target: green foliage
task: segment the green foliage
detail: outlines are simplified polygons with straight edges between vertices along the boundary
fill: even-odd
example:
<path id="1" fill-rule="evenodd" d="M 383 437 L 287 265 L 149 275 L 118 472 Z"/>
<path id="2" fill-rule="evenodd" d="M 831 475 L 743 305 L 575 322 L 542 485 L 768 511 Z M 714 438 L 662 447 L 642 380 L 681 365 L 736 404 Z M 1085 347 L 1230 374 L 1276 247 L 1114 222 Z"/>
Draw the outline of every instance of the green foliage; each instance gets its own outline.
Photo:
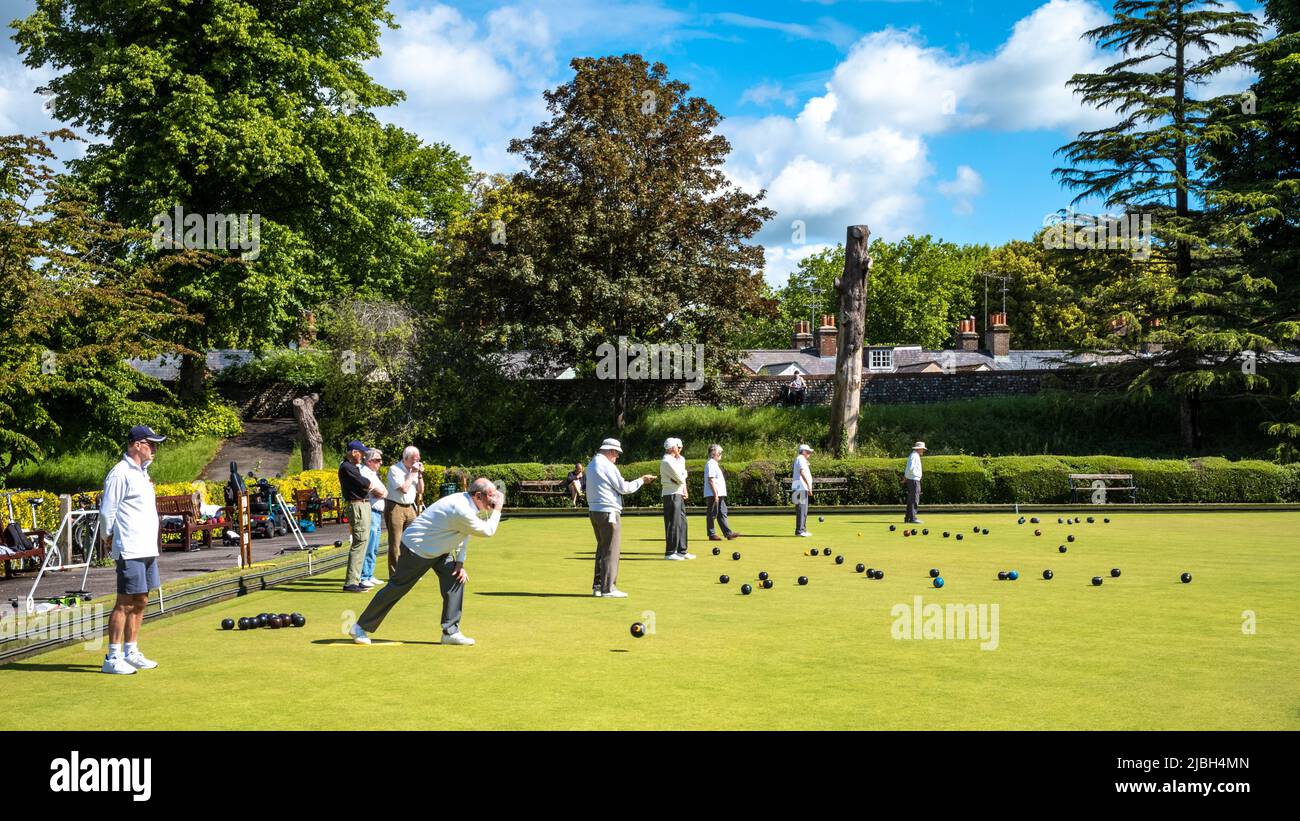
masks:
<path id="1" fill-rule="evenodd" d="M 151 358 L 177 349 L 157 340 L 170 329 L 188 324 L 193 319 L 159 291 L 160 267 L 136 262 L 127 250 L 144 236 L 97 217 L 86 190 L 49 169 L 54 154 L 42 137 L 0 136 L 0 480 L 20 463 L 45 459 L 58 450 L 116 447 L 131 425 L 158 420 L 156 408 L 135 398 L 141 389 L 158 385 L 124 364 L 127 357 Z M 51 140 L 75 140 L 70 131 L 45 134 Z"/>
<path id="2" fill-rule="evenodd" d="M 412 134 L 379 123 L 371 110 L 396 104 L 404 95 L 373 83 L 362 66 L 378 56 L 381 29 L 394 24 L 385 0 L 311 0 L 301 3 L 255 3 L 245 0 L 159 5 L 151 0 L 39 0 L 30 16 L 17 22 L 16 39 L 27 67 L 59 71 L 40 91 L 54 94 L 55 117 L 84 124 L 98 139 L 69 168 L 92 189 L 110 218 L 129 226 L 146 227 L 160 213 L 259 215 L 260 241 L 256 258 L 225 252 L 168 251 L 167 290 L 205 320 L 200 324 L 174 327 L 169 337 L 199 352 L 215 347 L 281 345 L 298 332 L 303 312 L 336 293 L 402 295 L 427 275 L 434 261 L 430 239 L 468 203 L 468 161 L 445 146 L 423 146 Z M 186 395 L 200 391 L 198 358 L 186 357 L 181 384 Z"/>
<path id="3" fill-rule="evenodd" d="M 484 216 L 465 221 L 456 231 L 445 315 L 457 326 L 462 344 L 478 341 L 494 349 L 539 349 L 559 361 L 585 367 L 600 344 L 626 337 L 633 342 L 702 343 L 715 368 L 720 365 L 726 341 L 747 317 L 770 310 L 762 300 L 762 248 L 747 242 L 773 213 L 728 181 L 720 169 L 731 147 L 715 130 L 722 117 L 706 100 L 688 96 L 688 85 L 668 78 L 666 66 L 630 56 L 574 59 L 574 79 L 545 94 L 551 118 L 509 146 L 527 165 L 501 193 L 484 197 L 484 208 L 494 212 L 508 205 L 514 217 L 496 224 Z M 613 393 L 615 428 L 622 427 L 625 393 Z"/>
<path id="4" fill-rule="evenodd" d="M 334 355 L 329 351 L 318 348 L 298 350 L 284 348 L 266 352 L 243 364 L 231 366 L 221 371 L 216 380 L 218 385 L 259 386 L 280 383 L 302 389 L 317 388 L 326 381 L 327 372 L 334 364 Z"/>
<path id="5" fill-rule="evenodd" d="M 75 452 L 20 465 L 5 483 L 6 487 L 41 488 L 49 505 L 53 495 L 61 493 L 100 492 L 107 473 L 122 457 L 121 447 L 112 450 Z M 158 483 L 190 482 L 198 477 L 219 451 L 222 439 L 211 436 L 201 436 L 185 441 L 169 441 L 163 444 L 155 461 L 150 468 L 150 476 Z"/>

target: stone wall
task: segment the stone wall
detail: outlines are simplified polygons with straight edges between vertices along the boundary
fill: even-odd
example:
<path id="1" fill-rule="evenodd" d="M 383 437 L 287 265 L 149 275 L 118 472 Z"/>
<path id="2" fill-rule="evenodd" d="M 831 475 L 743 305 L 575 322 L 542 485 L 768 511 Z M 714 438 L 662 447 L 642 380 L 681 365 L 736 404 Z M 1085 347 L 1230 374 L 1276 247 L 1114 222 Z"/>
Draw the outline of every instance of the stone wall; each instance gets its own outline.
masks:
<path id="1" fill-rule="evenodd" d="M 952 374 L 864 374 L 862 396 L 863 404 L 896 404 L 925 403 L 1000 396 L 1034 394 L 1040 391 L 1046 376 L 1060 377 L 1059 371 L 1018 371 L 967 372 Z M 732 406 L 755 407 L 778 404 L 790 377 L 756 376 L 723 380 L 720 393 L 706 389 L 691 392 L 680 383 L 644 380 L 630 383 L 629 395 L 631 406 L 687 407 L 719 404 Z M 545 403 L 567 404 L 585 401 L 612 399 L 615 382 L 584 379 L 580 380 L 557 380 L 533 383 L 538 399 Z M 806 376 L 807 389 L 805 405 L 829 405 L 833 395 L 833 378 L 828 376 Z"/>

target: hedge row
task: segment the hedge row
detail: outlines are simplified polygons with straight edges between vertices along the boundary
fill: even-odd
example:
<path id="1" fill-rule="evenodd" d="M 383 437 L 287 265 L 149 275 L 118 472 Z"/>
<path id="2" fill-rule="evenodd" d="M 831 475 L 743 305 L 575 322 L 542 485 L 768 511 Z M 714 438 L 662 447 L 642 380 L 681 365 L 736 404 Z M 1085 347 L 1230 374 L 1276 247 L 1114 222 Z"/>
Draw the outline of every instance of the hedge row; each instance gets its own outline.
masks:
<path id="1" fill-rule="evenodd" d="M 1215 457 L 1187 460 L 1161 460 L 1103 456 L 1077 457 L 1037 456 L 980 457 L 936 456 L 924 458 L 923 504 L 1036 503 L 1064 503 L 1070 501 L 1068 473 L 1133 473 L 1139 489 L 1139 503 L 1247 503 L 1300 502 L 1300 464 L 1280 465 L 1263 461 L 1232 461 Z M 903 459 L 872 458 L 837 460 L 813 459 L 813 476 L 848 478 L 847 491 L 818 497 L 817 504 L 904 504 L 902 481 Z M 453 467 L 426 465 L 426 502 L 436 499 L 444 480 L 464 488 L 466 480 L 482 475 L 505 483 L 509 506 L 568 508 L 568 497 L 524 495 L 518 491 L 521 480 L 563 479 L 571 468 L 569 464 L 516 463 L 511 464 Z M 744 505 L 786 505 L 781 480 L 790 474 L 789 463 L 757 460 L 746 463 L 724 463 L 730 503 Z M 340 494 L 336 469 L 327 469 L 271 480 L 291 504 L 296 490 L 311 487 L 328 497 Z M 39 509 L 38 524 L 51 532 L 57 527 L 57 494 L 39 491 L 14 495 L 14 508 L 24 526 L 29 525 L 27 497 L 44 496 L 47 502 Z M 225 482 L 194 482 L 157 485 L 158 496 L 199 492 L 207 503 L 223 504 Z M 702 504 L 704 460 L 687 460 L 692 505 Z M 657 481 L 625 499 L 632 506 L 659 506 L 661 490 Z M 659 473 L 658 461 L 619 463 L 624 477 Z M 0 505 L 0 524 L 6 523 L 6 511 Z"/>

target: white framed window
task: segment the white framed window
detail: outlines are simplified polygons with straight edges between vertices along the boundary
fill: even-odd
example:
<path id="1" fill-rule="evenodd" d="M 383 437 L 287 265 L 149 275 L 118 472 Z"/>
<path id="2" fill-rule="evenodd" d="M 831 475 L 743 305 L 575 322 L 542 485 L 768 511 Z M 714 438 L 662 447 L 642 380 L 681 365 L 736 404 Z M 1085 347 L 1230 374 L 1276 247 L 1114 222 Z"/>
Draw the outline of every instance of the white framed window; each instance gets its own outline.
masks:
<path id="1" fill-rule="evenodd" d="M 874 348 L 869 350 L 868 369 L 872 371 L 887 371 L 893 369 L 893 352 L 892 348 Z"/>

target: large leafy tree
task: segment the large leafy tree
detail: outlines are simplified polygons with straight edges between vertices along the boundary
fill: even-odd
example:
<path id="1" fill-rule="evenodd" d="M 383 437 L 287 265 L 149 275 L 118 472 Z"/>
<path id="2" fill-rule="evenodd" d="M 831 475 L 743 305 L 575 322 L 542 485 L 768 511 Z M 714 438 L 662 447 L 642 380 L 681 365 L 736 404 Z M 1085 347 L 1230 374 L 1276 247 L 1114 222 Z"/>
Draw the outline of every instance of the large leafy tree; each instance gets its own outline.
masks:
<path id="1" fill-rule="evenodd" d="M 747 242 L 772 214 L 753 196 L 728 183 L 721 170 L 730 143 L 715 131 L 721 116 L 705 99 L 688 96 L 688 85 L 669 78 L 664 64 L 650 64 L 637 55 L 573 59 L 574 79 L 544 95 L 552 118 L 536 126 L 528 138 L 513 140 L 510 147 L 528 166 L 510 181 L 512 218 L 479 226 L 488 230 L 467 238 L 452 273 L 450 312 L 466 336 L 498 347 L 540 349 L 571 363 L 589 362 L 598 344 L 626 336 L 632 342 L 702 344 L 715 365 L 723 362 L 727 345 L 746 317 L 770 310 L 762 299 L 762 247 Z M 627 403 L 626 380 L 619 380 L 614 391 L 614 423 L 622 427 Z"/>
<path id="2" fill-rule="evenodd" d="M 44 137 L 0 136 L 0 483 L 19 463 L 41 459 L 59 447 L 99 448 L 120 445 L 129 426 L 144 421 L 158 426 L 166 418 L 161 407 L 129 398 L 141 387 L 158 387 L 125 364 L 124 358 L 150 358 L 177 350 L 160 339 L 192 320 L 179 304 L 158 291 L 162 262 L 141 265 L 129 255 L 129 245 L 140 241 L 143 234 L 98 218 L 88 191 L 50 169 L 55 157 Z M 55 139 L 73 139 L 71 132 L 57 131 L 46 136 Z"/>
<path id="3" fill-rule="evenodd" d="M 1207 172 L 1215 186 L 1210 201 L 1240 221 L 1241 231 L 1234 239 L 1248 270 L 1274 283 L 1276 291 L 1255 317 L 1256 325 L 1271 329 L 1278 343 L 1292 348 L 1300 336 L 1300 7 L 1291 1 L 1271 0 L 1265 5 L 1268 18 L 1278 35 L 1263 45 L 1253 65 L 1259 77 L 1239 104 L 1220 109 L 1211 120 L 1212 143 L 1204 154 Z M 1284 395 L 1291 391 L 1291 414 L 1280 416 L 1269 428 L 1279 439 L 1278 456 L 1292 461 L 1300 457 L 1300 385 L 1296 384 L 1294 372 L 1289 375 L 1270 365 L 1270 354 L 1262 354 L 1258 373 L 1269 381 L 1270 391 Z"/>
<path id="4" fill-rule="evenodd" d="M 1084 35 L 1120 58 L 1101 73 L 1075 75 L 1069 83 L 1086 103 L 1115 112 L 1119 120 L 1107 127 L 1083 133 L 1060 150 L 1072 165 L 1055 170 L 1063 184 L 1079 192 L 1074 202 L 1099 199 L 1109 208 L 1152 213 L 1156 241 L 1147 270 L 1172 276 L 1174 289 L 1157 308 L 1162 315 L 1158 339 L 1170 346 L 1154 366 L 1144 368 L 1130 384 L 1140 391 L 1167 384 L 1183 398 L 1182 431 L 1188 447 L 1199 446 L 1198 406 L 1203 392 L 1237 381 L 1243 373 L 1234 358 L 1243 350 L 1264 348 L 1273 343 L 1271 332 L 1251 320 L 1273 284 L 1242 267 L 1226 250 L 1240 224 L 1206 203 L 1213 182 L 1196 164 L 1212 137 L 1206 122 L 1215 110 L 1237 102 L 1235 95 L 1198 100 L 1195 90 L 1224 70 L 1250 64 L 1263 27 L 1250 13 L 1227 10 L 1216 0 L 1116 0 L 1113 21 Z M 1107 348 L 1132 344 L 1142 336 L 1121 319 L 1107 341 Z M 1136 291 L 1148 296 L 1160 290 L 1137 286 Z"/>
<path id="5" fill-rule="evenodd" d="M 35 12 L 13 24 L 25 64 L 59 72 L 41 91 L 51 95 L 54 115 L 89 131 L 99 140 L 69 166 L 73 174 L 92 189 L 109 218 L 127 226 L 149 227 L 154 216 L 181 207 L 186 214 L 257 214 L 261 221 L 260 254 L 254 259 L 210 257 L 170 270 L 165 289 L 205 319 L 176 340 L 199 352 L 218 345 L 261 346 L 292 339 L 304 310 L 340 291 L 403 294 L 431 265 L 429 233 L 462 206 L 455 193 L 469 179 L 466 161 L 443 147 L 426 148 L 400 129 L 382 127 L 369 111 L 401 100 L 401 94 L 373 83 L 362 64 L 378 55 L 381 25 L 393 25 L 385 0 L 296 0 L 292 2 L 252 2 L 248 0 L 37 0 Z M 201 387 L 201 359 L 187 356 L 182 381 L 191 394 Z"/>

